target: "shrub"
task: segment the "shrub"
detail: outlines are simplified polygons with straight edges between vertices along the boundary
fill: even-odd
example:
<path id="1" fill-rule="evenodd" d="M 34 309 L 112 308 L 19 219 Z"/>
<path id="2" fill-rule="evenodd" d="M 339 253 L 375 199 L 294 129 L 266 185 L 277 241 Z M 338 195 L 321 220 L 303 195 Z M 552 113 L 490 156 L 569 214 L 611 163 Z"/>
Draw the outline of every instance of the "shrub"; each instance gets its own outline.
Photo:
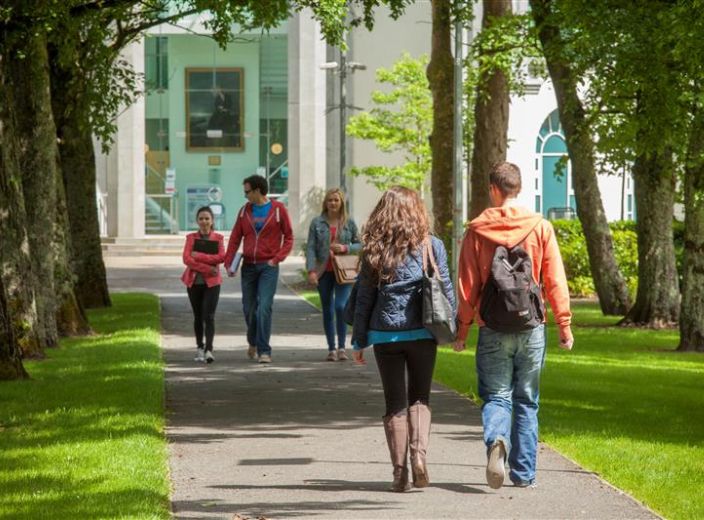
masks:
<path id="1" fill-rule="evenodd" d="M 576 220 L 557 220 L 552 222 L 561 251 L 567 277 L 569 290 L 572 295 L 578 297 L 584 297 L 593 296 L 595 292 L 586 244 L 580 222 Z M 638 268 L 637 235 L 635 231 L 635 222 L 631 221 L 610 222 L 609 226 L 611 230 L 617 264 L 626 280 L 630 292 L 633 296 L 637 288 Z"/>

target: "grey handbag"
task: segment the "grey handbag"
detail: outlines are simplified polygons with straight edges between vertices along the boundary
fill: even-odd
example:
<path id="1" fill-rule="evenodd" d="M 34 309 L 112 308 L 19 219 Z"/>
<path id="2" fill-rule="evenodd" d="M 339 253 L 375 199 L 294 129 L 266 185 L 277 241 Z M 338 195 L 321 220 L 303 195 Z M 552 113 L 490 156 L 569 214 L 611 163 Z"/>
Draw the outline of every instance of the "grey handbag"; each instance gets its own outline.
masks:
<path id="1" fill-rule="evenodd" d="M 456 325 L 452 307 L 444 291 L 444 283 L 440 277 L 433 251 L 431 239 L 428 237 L 424 243 L 423 252 L 422 306 L 422 317 L 423 325 L 431 333 L 438 344 L 446 344 L 451 343 L 455 340 L 456 332 Z"/>

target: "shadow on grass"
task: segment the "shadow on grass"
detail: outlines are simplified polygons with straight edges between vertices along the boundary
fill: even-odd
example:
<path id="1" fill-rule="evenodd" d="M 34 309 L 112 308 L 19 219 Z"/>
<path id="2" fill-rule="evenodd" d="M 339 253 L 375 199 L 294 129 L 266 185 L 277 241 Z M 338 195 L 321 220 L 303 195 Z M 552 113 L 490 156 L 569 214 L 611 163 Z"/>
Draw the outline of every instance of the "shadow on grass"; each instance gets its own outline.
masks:
<path id="1" fill-rule="evenodd" d="M 0 384 L 0 516 L 6 514 L 12 518 L 168 517 L 168 483 L 166 479 L 166 454 L 163 430 L 163 366 L 160 358 L 158 328 L 158 301 L 150 296 L 114 295 L 114 308 L 90 312 L 91 323 L 97 335 L 63 340 L 60 348 L 49 351 L 46 361 L 26 363 L 31 380 Z"/>

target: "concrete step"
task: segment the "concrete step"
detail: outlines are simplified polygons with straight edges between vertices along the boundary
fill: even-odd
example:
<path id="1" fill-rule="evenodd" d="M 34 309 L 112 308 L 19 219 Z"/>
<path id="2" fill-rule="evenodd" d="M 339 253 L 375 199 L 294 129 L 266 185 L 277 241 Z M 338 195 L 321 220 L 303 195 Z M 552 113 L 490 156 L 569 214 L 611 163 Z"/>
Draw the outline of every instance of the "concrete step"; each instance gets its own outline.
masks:
<path id="1" fill-rule="evenodd" d="M 101 245 L 104 256 L 180 256 L 184 246 L 186 232 L 173 235 L 159 234 L 151 234 L 141 238 L 125 238 L 103 237 L 101 240 Z M 228 237 L 226 234 L 225 239 L 225 247 L 227 247 Z"/>

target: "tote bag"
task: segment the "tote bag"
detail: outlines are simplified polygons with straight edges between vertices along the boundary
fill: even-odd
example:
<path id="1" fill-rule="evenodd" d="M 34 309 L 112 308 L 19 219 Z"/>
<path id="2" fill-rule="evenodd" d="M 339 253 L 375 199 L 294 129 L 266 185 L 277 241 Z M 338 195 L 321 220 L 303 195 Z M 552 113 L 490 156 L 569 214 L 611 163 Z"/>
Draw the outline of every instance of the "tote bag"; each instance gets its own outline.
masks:
<path id="1" fill-rule="evenodd" d="M 444 284 L 439 274 L 433 251 L 431 239 L 427 238 L 424 245 L 423 252 L 422 306 L 423 326 L 429 330 L 438 344 L 447 344 L 455 341 L 456 331 L 456 325 L 451 305 L 444 292 Z"/>

